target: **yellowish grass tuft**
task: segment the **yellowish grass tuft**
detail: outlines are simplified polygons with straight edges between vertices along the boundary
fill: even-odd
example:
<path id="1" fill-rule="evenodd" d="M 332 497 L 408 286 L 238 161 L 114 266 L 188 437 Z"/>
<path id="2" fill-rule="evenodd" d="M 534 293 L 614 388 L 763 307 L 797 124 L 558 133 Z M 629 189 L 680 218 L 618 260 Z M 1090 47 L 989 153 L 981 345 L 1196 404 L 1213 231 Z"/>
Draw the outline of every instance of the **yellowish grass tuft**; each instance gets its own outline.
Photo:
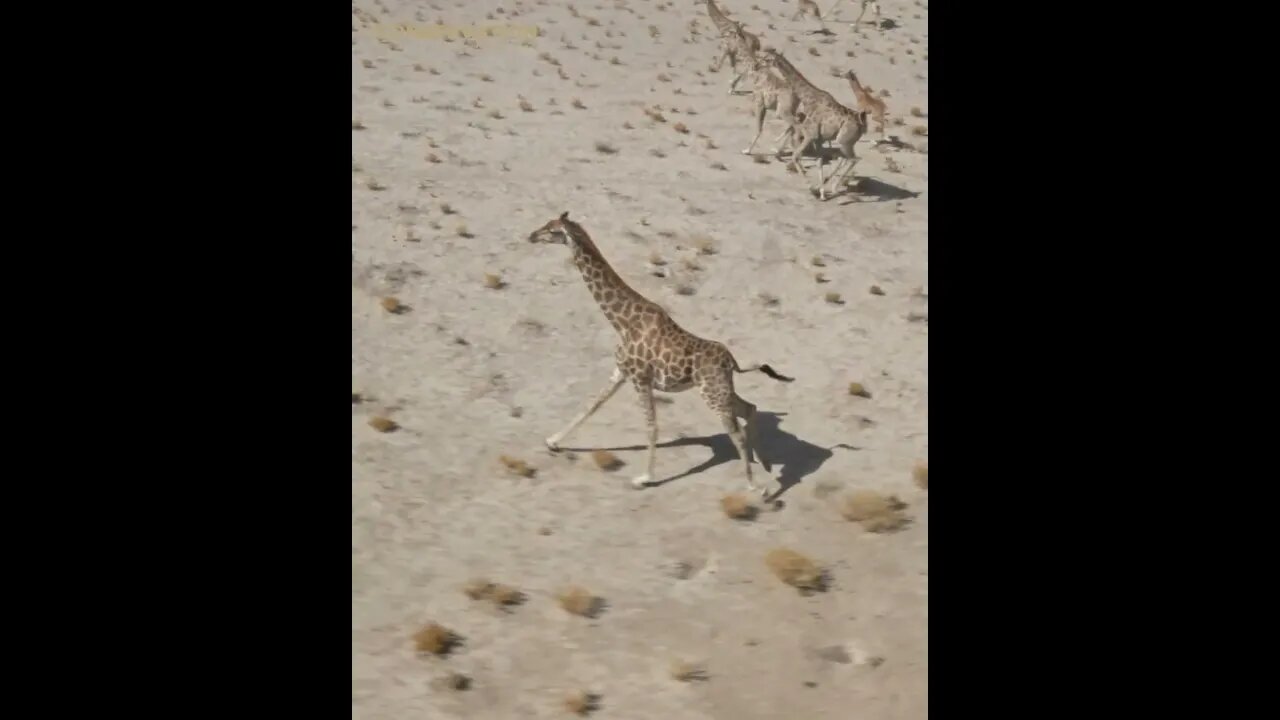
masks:
<path id="1" fill-rule="evenodd" d="M 432 622 L 414 634 L 413 638 L 417 651 L 429 653 L 439 656 L 446 655 L 461 642 L 461 637 L 452 631 L 436 623 Z"/>
<path id="2" fill-rule="evenodd" d="M 606 142 L 601 141 L 597 141 L 594 145 L 595 150 L 599 153 L 609 155 L 618 153 L 618 149 L 614 146 Z"/>
<path id="3" fill-rule="evenodd" d="M 506 608 L 523 603 L 526 598 L 525 594 L 514 587 L 478 578 L 470 581 L 463 588 L 464 593 L 473 600 L 487 600 L 500 608 Z"/>
<path id="4" fill-rule="evenodd" d="M 723 496 L 720 502 L 722 509 L 727 517 L 737 520 L 752 520 L 758 515 L 758 508 L 744 494 L 736 493 Z"/>
<path id="5" fill-rule="evenodd" d="M 578 616 L 590 618 L 594 617 L 600 612 L 602 605 L 602 600 L 580 586 L 570 586 L 557 595 L 558 602 L 565 611 Z"/>
<path id="6" fill-rule="evenodd" d="M 536 469 L 524 461 L 504 454 L 499 457 L 499 460 L 509 472 L 515 475 L 527 478 L 531 477 L 536 473 Z"/>
<path id="7" fill-rule="evenodd" d="M 615 470 L 625 465 L 618 457 L 611 452 L 604 450 L 594 450 L 591 455 L 593 460 L 597 466 L 603 470 L 610 471 Z"/>
<path id="8" fill-rule="evenodd" d="M 911 131 L 912 135 L 917 136 L 928 136 L 928 130 L 927 126 L 918 125 L 912 127 Z"/>
<path id="9" fill-rule="evenodd" d="M 848 394 L 854 396 L 869 398 L 872 396 L 862 383 L 858 382 L 851 382 L 848 386 Z"/>
<path id="10" fill-rule="evenodd" d="M 683 134 L 688 134 L 689 130 L 687 126 L 680 122 L 676 122 L 672 127 L 676 132 Z"/>
<path id="11" fill-rule="evenodd" d="M 841 514 L 847 520 L 860 523 L 867 531 L 879 533 L 888 532 L 900 529 L 908 524 L 909 519 L 903 511 L 907 505 L 894 496 L 888 496 L 869 490 L 857 490 L 846 497 L 841 508 Z"/>
<path id="12" fill-rule="evenodd" d="M 406 307 L 395 296 L 391 296 L 387 297 L 384 297 L 380 302 L 381 307 L 386 311 L 393 314 L 399 314 L 405 311 Z"/>
<path id="13" fill-rule="evenodd" d="M 379 432 L 386 433 L 392 432 L 399 429 L 399 425 L 393 420 L 382 416 L 376 416 L 371 418 L 368 422 L 370 426 Z"/>
<path id="14" fill-rule="evenodd" d="M 843 304 L 843 300 L 840 293 L 834 292 L 829 292 L 825 294 L 824 299 L 827 303 L 834 304 Z"/>
<path id="15" fill-rule="evenodd" d="M 697 236 L 692 239 L 694 246 L 697 250 L 698 254 L 703 255 L 712 255 L 716 254 L 717 250 L 715 242 L 710 236 Z"/>
<path id="16" fill-rule="evenodd" d="M 765 562 L 769 569 L 783 582 L 805 593 L 825 590 L 827 582 L 826 575 L 811 559 L 795 551 L 785 548 L 776 548 L 765 555 Z"/>
<path id="17" fill-rule="evenodd" d="M 705 670 L 701 665 L 678 659 L 672 661 L 670 668 L 670 674 L 673 679 L 682 682 L 698 681 L 707 679 L 707 674 Z"/>
<path id="18" fill-rule="evenodd" d="M 599 696 L 579 690 L 570 693 L 565 697 L 562 704 L 565 710 L 573 714 L 584 716 L 596 710 L 599 706 Z"/>
<path id="19" fill-rule="evenodd" d="M 440 678 L 436 681 L 436 685 L 440 688 L 457 691 L 463 691 L 469 689 L 471 685 L 471 681 L 469 677 L 459 672 L 450 672 Z"/>
<path id="20" fill-rule="evenodd" d="M 466 238 L 470 238 L 474 237 L 466 224 L 459 224 L 455 229 L 455 233 L 460 237 Z"/>
<path id="21" fill-rule="evenodd" d="M 917 461 L 913 468 L 912 474 L 914 483 L 922 489 L 928 490 L 928 464 L 924 461 Z"/>
<path id="22" fill-rule="evenodd" d="M 484 286 L 489 289 L 503 289 L 507 284 L 499 275 L 487 273 L 484 276 Z"/>

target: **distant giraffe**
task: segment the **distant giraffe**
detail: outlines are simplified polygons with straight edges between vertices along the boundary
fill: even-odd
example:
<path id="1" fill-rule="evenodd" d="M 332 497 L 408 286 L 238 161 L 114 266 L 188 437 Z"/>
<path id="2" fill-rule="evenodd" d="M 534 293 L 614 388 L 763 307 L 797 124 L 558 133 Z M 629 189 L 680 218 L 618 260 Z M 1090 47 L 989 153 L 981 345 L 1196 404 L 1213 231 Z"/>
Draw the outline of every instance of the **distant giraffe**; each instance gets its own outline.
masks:
<path id="1" fill-rule="evenodd" d="M 793 21 L 801 19 L 806 15 L 810 15 L 819 21 L 820 25 L 825 29 L 825 24 L 819 7 L 814 0 L 798 0 L 798 9 L 791 19 Z"/>
<path id="2" fill-rule="evenodd" d="M 725 59 L 729 60 L 735 75 L 729 86 L 728 94 L 733 94 L 738 84 L 750 71 L 750 67 L 756 53 L 760 50 L 761 44 L 758 37 L 748 32 L 740 24 L 731 21 L 732 28 L 721 35 L 721 48 L 722 52 L 712 67 L 713 71 L 718 72 Z"/>
<path id="3" fill-rule="evenodd" d="M 573 261 L 605 316 L 621 337 L 614 354 L 615 368 L 609 383 L 565 428 L 544 441 L 550 450 L 559 451 L 561 442 L 615 394 L 621 385 L 629 379 L 639 394 L 647 425 L 649 446 L 647 472 L 633 479 L 634 487 L 642 487 L 655 481 L 657 430 L 654 391 L 680 392 L 697 387 L 703 400 L 720 418 L 743 462 L 749 492 L 759 491 L 752 479 L 752 450 L 755 443 L 755 406 L 739 397 L 734 390 L 733 373 L 759 370 L 775 380 L 791 381 L 764 364 L 741 368 L 725 345 L 693 335 L 676 324 L 662 308 L 630 287 L 605 259 L 586 231 L 565 212 L 528 235 L 529 242 L 566 244 L 573 252 Z M 737 417 L 745 419 L 746 435 L 738 426 Z M 768 496 L 768 484 L 760 493 Z"/>
<path id="4" fill-rule="evenodd" d="M 813 143 L 831 142 L 841 156 L 841 160 L 833 169 L 831 179 L 837 188 L 853 169 L 857 159 L 854 146 L 867 129 L 867 112 L 848 109 L 826 91 L 818 91 L 801 99 L 801 117 L 793 129 L 797 137 L 790 163 L 807 181 L 807 174 L 798 161 L 802 153 Z M 780 53 L 761 53 L 770 64 L 777 68 L 787 76 L 803 77 Z M 818 152 L 819 185 L 815 188 L 818 199 L 826 200 L 826 179 L 823 173 L 825 162 L 824 153 Z M 799 88 L 799 81 L 793 81 L 792 88 Z"/>
<path id="5" fill-rule="evenodd" d="M 877 25 L 881 16 L 880 6 L 877 0 L 857 0 L 860 5 L 860 10 L 857 17 L 850 27 L 856 31 L 868 7 L 872 7 Z M 837 0 L 826 13 L 828 18 L 842 0 Z M 852 4 L 856 0 L 848 0 Z"/>

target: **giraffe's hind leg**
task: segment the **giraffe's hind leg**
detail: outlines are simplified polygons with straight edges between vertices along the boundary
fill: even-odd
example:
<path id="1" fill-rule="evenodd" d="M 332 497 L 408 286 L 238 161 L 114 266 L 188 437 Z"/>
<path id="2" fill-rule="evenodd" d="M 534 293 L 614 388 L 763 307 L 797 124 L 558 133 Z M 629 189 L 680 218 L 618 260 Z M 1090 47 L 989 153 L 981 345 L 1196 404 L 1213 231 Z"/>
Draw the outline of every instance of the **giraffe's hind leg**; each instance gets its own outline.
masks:
<path id="1" fill-rule="evenodd" d="M 656 420 L 656 411 L 652 384 L 649 379 L 635 380 L 635 386 L 639 395 L 639 399 L 645 414 L 646 425 L 648 433 L 648 456 L 647 473 L 636 477 L 632 481 L 633 485 L 638 488 L 650 484 L 655 476 L 656 447 L 658 431 Z"/>
<path id="2" fill-rule="evenodd" d="M 750 447 L 747 442 L 747 438 L 738 424 L 736 414 L 740 410 L 744 411 L 748 408 L 739 405 L 733 389 L 731 375 L 725 375 L 712 382 L 704 382 L 700 387 L 700 393 L 710 409 L 721 417 L 723 426 L 741 457 L 745 474 L 747 491 L 767 495 L 769 488 L 760 489 L 755 485 L 752 475 Z M 750 413 L 754 416 L 754 407 Z"/>
<path id="3" fill-rule="evenodd" d="M 592 415 L 607 401 L 613 396 L 626 379 L 620 368 L 615 367 L 608 386 L 599 393 L 592 401 L 590 405 L 577 416 L 561 431 L 547 438 L 545 442 L 548 448 L 554 451 L 559 449 L 559 444 L 584 421 Z"/>
<path id="4" fill-rule="evenodd" d="M 735 394 L 733 397 L 734 415 L 743 419 L 745 427 L 745 438 L 747 450 L 746 458 L 748 464 L 757 459 L 766 471 L 770 471 L 770 463 L 760 452 L 758 438 L 758 427 L 755 422 L 756 408 L 753 404 L 744 400 Z"/>

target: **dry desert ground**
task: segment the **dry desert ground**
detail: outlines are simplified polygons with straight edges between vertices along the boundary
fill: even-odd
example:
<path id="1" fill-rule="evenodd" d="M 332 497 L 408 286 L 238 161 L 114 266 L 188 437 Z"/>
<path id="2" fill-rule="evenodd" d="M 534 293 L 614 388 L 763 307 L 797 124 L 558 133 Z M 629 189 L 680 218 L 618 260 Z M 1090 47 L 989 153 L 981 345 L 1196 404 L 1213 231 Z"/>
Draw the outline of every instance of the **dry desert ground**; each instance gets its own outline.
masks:
<path id="1" fill-rule="evenodd" d="M 352 716 L 361 720 L 423 718 L 599 718 L 760 720 L 925 718 L 928 710 L 928 263 L 928 14 L 925 0 L 881 0 L 882 18 L 850 29 L 858 4 L 842 3 L 823 20 L 795 18 L 795 0 L 726 0 L 718 5 L 843 105 L 856 106 L 845 71 L 851 70 L 887 104 L 886 143 L 873 126 L 860 140 L 850 188 L 822 201 L 803 179 L 770 153 L 783 126 L 771 114 L 752 158 L 741 153 L 755 133 L 749 80 L 730 96 L 731 64 L 711 72 L 720 44 L 705 3 L 692 0 L 357 1 L 352 8 Z M 770 482 L 778 497 L 741 508 L 742 463 L 722 425 L 694 391 L 658 397 L 657 485 L 637 490 L 630 481 L 647 463 L 647 428 L 635 389 L 625 386 L 554 453 L 543 444 L 609 382 L 617 339 L 562 245 L 528 243 L 528 234 L 567 210 L 623 278 L 688 331 L 727 344 L 741 365 L 767 363 L 794 382 L 778 382 L 754 371 L 735 376 L 736 392 L 759 408 L 756 479 Z"/>

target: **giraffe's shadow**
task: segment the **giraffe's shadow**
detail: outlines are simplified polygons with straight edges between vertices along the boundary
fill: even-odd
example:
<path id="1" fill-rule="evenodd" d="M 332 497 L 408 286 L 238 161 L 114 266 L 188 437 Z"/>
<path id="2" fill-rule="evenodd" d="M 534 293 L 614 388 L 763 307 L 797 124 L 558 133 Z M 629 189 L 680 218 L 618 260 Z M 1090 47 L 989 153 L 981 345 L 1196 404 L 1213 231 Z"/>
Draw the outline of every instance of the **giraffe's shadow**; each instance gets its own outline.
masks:
<path id="1" fill-rule="evenodd" d="M 841 443 L 827 448 L 810 443 L 780 428 L 781 418 L 787 414 L 758 411 L 755 416 L 757 444 L 752 448 L 756 459 L 767 471 L 773 472 L 773 466 L 780 466 L 774 477 L 778 487 L 769 498 L 775 500 L 822 466 L 833 454 L 835 447 L 854 451 L 860 448 Z M 705 446 L 711 450 L 711 457 L 693 467 L 673 476 L 649 483 L 647 487 L 656 487 L 700 473 L 722 464 L 739 461 L 740 456 L 728 435 L 720 433 L 702 437 L 687 437 L 659 443 L 655 446 L 660 449 L 687 446 Z M 570 451 L 587 452 L 598 450 L 623 451 L 648 451 L 647 444 L 602 448 L 563 448 Z"/>

